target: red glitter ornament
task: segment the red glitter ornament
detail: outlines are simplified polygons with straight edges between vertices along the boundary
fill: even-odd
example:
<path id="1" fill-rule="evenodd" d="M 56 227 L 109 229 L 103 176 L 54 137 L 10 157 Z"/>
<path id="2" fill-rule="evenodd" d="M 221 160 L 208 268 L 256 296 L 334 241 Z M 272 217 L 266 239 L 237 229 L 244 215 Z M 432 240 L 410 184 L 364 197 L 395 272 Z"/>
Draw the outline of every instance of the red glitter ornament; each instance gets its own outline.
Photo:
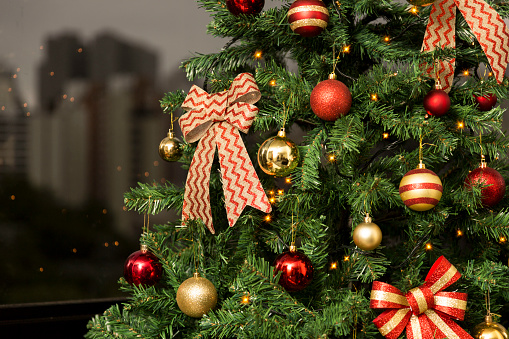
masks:
<path id="1" fill-rule="evenodd" d="M 351 93 L 346 85 L 330 76 L 328 80 L 325 80 L 316 85 L 312 91 L 310 97 L 310 104 L 311 108 L 316 115 L 323 120 L 328 121 L 334 121 L 348 113 L 351 107 L 352 101 Z"/>
<path id="2" fill-rule="evenodd" d="M 473 185 L 483 185 L 481 192 L 482 196 L 481 201 L 484 206 L 491 207 L 499 203 L 504 197 L 506 190 L 505 181 L 501 174 L 494 169 L 487 167 L 485 162 L 482 162 L 480 166 L 468 174 L 464 183 L 466 188 L 469 188 Z"/>
<path id="3" fill-rule="evenodd" d="M 476 102 L 480 111 L 488 111 L 492 109 L 496 104 L 497 102 L 497 98 L 495 94 L 486 94 L 483 96 L 479 96 L 473 95 Z"/>
<path id="4" fill-rule="evenodd" d="M 277 257 L 274 264 L 274 275 L 281 271 L 279 283 L 286 291 L 291 292 L 300 291 L 309 285 L 313 277 L 313 267 L 309 258 L 301 252 L 297 252 L 295 246 L 291 246 L 290 251 L 284 252 Z"/>
<path id="5" fill-rule="evenodd" d="M 263 9 L 265 1 L 263 0 L 227 0 L 226 3 L 228 9 L 233 15 L 237 16 L 240 14 L 259 14 Z"/>
<path id="6" fill-rule="evenodd" d="M 449 95 L 444 91 L 440 89 L 436 89 L 431 91 L 424 97 L 423 102 L 424 107 L 428 114 L 430 115 L 439 117 L 447 113 L 449 109 L 451 104 Z"/>
<path id="7" fill-rule="evenodd" d="M 127 259 L 124 265 L 124 276 L 127 282 L 131 284 L 138 285 L 142 284 L 151 286 L 156 284 L 160 280 L 162 273 L 162 265 L 154 254 L 148 251 L 144 245 L 142 249 L 131 254 Z"/>
<path id="8" fill-rule="evenodd" d="M 319 35 L 327 26 L 329 19 L 329 13 L 324 3 L 319 0 L 296 0 L 290 7 L 287 15 L 291 30 L 303 37 L 313 37 Z"/>

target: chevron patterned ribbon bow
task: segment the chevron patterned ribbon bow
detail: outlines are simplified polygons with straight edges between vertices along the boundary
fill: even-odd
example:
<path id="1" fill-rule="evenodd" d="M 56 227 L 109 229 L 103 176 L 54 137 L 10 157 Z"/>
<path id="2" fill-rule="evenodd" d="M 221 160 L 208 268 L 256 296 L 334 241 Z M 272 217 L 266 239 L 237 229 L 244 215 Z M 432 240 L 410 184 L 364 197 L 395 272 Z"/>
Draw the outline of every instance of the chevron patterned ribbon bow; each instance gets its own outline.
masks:
<path id="1" fill-rule="evenodd" d="M 435 338 L 466 339 L 472 337 L 453 321 L 456 320 L 463 320 L 467 302 L 467 294 L 456 292 L 443 292 L 441 291 L 455 282 L 462 276 L 457 270 L 445 257 L 441 256 L 431 268 L 422 286 L 412 289 L 405 294 L 391 285 L 378 281 L 374 281 L 371 293 L 370 308 L 376 308 L 387 309 L 373 321 L 383 336 L 390 339 L 398 338 L 406 327 L 406 334 L 408 339 L 431 339 Z"/>
<path id="2" fill-rule="evenodd" d="M 425 34 L 421 51 L 426 52 L 432 51 L 438 47 L 442 48 L 447 47 L 455 48 L 455 36 L 456 8 L 459 9 L 481 46 L 486 55 L 495 77 L 498 83 L 502 83 L 509 60 L 509 31 L 506 25 L 498 13 L 483 0 L 436 0 L 433 4 Z M 436 78 L 435 72 L 437 73 L 443 90 L 450 91 L 454 76 L 454 71 L 455 59 L 444 61 L 439 61 L 437 69 L 432 65 L 428 66 L 426 72 Z"/>
<path id="3" fill-rule="evenodd" d="M 212 220 L 209 189 L 210 173 L 217 145 L 220 163 L 225 203 L 229 225 L 233 226 L 247 204 L 269 214 L 271 206 L 255 171 L 238 130 L 247 133 L 253 122 L 258 111 L 254 104 L 260 99 L 261 95 L 253 76 L 248 73 L 242 73 L 236 77 L 228 90 L 213 94 L 209 94 L 194 84 L 181 107 L 188 111 L 178 120 L 186 142 L 194 142 L 199 140 L 187 177 L 182 216 L 183 220 L 200 218 L 205 224 L 211 233 L 215 233 Z"/>

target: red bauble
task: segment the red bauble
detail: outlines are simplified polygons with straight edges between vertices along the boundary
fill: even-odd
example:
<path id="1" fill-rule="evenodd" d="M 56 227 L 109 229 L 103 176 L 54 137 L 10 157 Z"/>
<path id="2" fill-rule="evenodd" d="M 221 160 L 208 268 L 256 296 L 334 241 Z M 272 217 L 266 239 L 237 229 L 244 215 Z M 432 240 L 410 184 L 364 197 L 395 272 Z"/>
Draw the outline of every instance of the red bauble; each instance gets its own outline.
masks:
<path id="1" fill-rule="evenodd" d="M 434 116 L 438 117 L 446 114 L 449 109 L 451 104 L 449 96 L 446 92 L 440 89 L 436 89 L 431 91 L 424 97 L 423 102 L 424 107 L 428 114 Z"/>
<path id="2" fill-rule="evenodd" d="M 489 167 L 482 167 L 486 165 L 481 164 L 481 166 L 470 172 L 465 179 L 465 187 L 469 188 L 472 185 L 482 185 L 485 186 L 481 189 L 482 196 L 481 200 L 482 204 L 488 207 L 491 207 L 499 203 L 503 198 L 506 191 L 505 180 L 499 172 Z"/>
<path id="3" fill-rule="evenodd" d="M 145 250 L 140 250 L 131 254 L 127 259 L 124 265 L 124 277 L 130 284 L 139 285 L 141 284 L 146 285 L 155 285 L 160 280 L 162 273 L 162 265 L 154 254 Z"/>
<path id="4" fill-rule="evenodd" d="M 279 255 L 276 259 L 274 265 L 274 276 L 280 271 L 282 272 L 280 278 L 279 283 L 286 291 L 291 292 L 300 291 L 311 283 L 313 276 L 313 267 L 309 258 L 301 252 L 293 251 L 287 251 Z"/>
<path id="5" fill-rule="evenodd" d="M 259 14 L 263 9 L 265 0 L 227 0 L 226 3 L 228 9 L 232 14 L 236 16 L 240 14 Z"/>
<path id="6" fill-rule="evenodd" d="M 329 19 L 329 13 L 324 3 L 319 0 L 296 0 L 290 7 L 287 15 L 291 30 L 304 37 L 313 37 L 319 35 L 327 26 Z"/>
<path id="7" fill-rule="evenodd" d="M 338 80 L 329 79 L 321 82 L 315 86 L 311 93 L 310 100 L 310 106 L 314 113 L 320 118 L 326 121 L 334 121 L 348 113 L 351 107 L 352 101 L 352 96 L 347 86 Z"/>
<path id="8" fill-rule="evenodd" d="M 495 94 L 487 94 L 483 96 L 478 96 L 474 95 L 475 100 L 478 105 L 478 109 L 481 111 L 488 111 L 492 109 L 496 104 L 497 102 L 497 98 Z"/>

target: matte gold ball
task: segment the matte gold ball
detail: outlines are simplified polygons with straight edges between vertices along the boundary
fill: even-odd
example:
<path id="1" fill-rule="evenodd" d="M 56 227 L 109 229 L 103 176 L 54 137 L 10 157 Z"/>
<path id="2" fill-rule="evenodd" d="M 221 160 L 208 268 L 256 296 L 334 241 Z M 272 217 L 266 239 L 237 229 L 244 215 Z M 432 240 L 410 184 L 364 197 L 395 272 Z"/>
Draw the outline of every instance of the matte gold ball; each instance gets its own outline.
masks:
<path id="1" fill-rule="evenodd" d="M 194 276 L 184 281 L 177 290 L 176 299 L 179 309 L 185 314 L 191 317 L 200 318 L 215 306 L 217 302 L 217 292 L 215 286 L 207 279 L 203 277 L 200 277 L 199 273 L 195 273 Z"/>
<path id="2" fill-rule="evenodd" d="M 473 337 L 477 339 L 509 339 L 509 332 L 501 325 L 492 321 L 492 316 L 486 316 L 485 322 L 482 323 L 475 326 L 472 333 Z"/>
<path id="3" fill-rule="evenodd" d="M 294 142 L 287 138 L 284 130 L 280 130 L 278 135 L 268 139 L 261 145 L 258 154 L 258 162 L 261 168 L 265 173 L 279 177 L 288 176 L 297 166 L 300 158 L 298 148 Z"/>
<path id="4" fill-rule="evenodd" d="M 427 6 L 431 5 L 436 1 L 434 0 L 407 0 L 409 3 L 415 6 Z"/>
<path id="5" fill-rule="evenodd" d="M 166 161 L 173 162 L 179 160 L 183 153 L 183 148 L 181 142 L 178 138 L 174 137 L 174 135 L 170 130 L 167 137 L 162 140 L 159 146 L 159 154 L 162 159 Z"/>
<path id="6" fill-rule="evenodd" d="M 371 218 L 366 218 L 369 219 L 361 223 L 356 226 L 353 233 L 353 239 L 355 244 L 361 249 L 367 251 L 373 250 L 378 247 L 382 240 L 382 234 L 381 230 L 377 224 L 371 222 Z"/>

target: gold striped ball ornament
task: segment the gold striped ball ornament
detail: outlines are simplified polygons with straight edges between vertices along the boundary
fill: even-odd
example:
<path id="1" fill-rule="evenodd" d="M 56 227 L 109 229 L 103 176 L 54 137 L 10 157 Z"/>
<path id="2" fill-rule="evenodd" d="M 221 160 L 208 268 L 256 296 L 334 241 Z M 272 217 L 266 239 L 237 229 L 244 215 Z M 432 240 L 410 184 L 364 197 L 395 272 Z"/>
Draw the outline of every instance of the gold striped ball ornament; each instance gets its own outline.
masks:
<path id="1" fill-rule="evenodd" d="M 492 317 L 491 315 L 487 315 L 484 322 L 475 326 L 473 330 L 472 335 L 475 339 L 509 339 L 509 333 L 505 327 L 493 321 Z"/>
<path id="2" fill-rule="evenodd" d="M 399 186 L 399 193 L 402 200 L 406 206 L 415 211 L 426 211 L 431 209 L 436 206 L 442 197 L 443 187 L 440 178 L 432 171 L 425 168 L 424 164 L 420 163 L 417 169 L 411 170 L 404 175 Z"/>
<path id="3" fill-rule="evenodd" d="M 329 13 L 324 3 L 320 0 L 296 0 L 290 7 L 287 15 L 290 28 L 296 33 L 304 37 L 313 37 L 319 35 L 327 26 L 329 19 Z"/>
<path id="4" fill-rule="evenodd" d="M 214 308 L 217 302 L 217 292 L 215 286 L 207 279 L 201 276 L 197 271 L 194 276 L 184 281 L 177 290 L 176 299 L 179 309 L 185 314 L 191 317 L 200 318 L 209 311 Z"/>

